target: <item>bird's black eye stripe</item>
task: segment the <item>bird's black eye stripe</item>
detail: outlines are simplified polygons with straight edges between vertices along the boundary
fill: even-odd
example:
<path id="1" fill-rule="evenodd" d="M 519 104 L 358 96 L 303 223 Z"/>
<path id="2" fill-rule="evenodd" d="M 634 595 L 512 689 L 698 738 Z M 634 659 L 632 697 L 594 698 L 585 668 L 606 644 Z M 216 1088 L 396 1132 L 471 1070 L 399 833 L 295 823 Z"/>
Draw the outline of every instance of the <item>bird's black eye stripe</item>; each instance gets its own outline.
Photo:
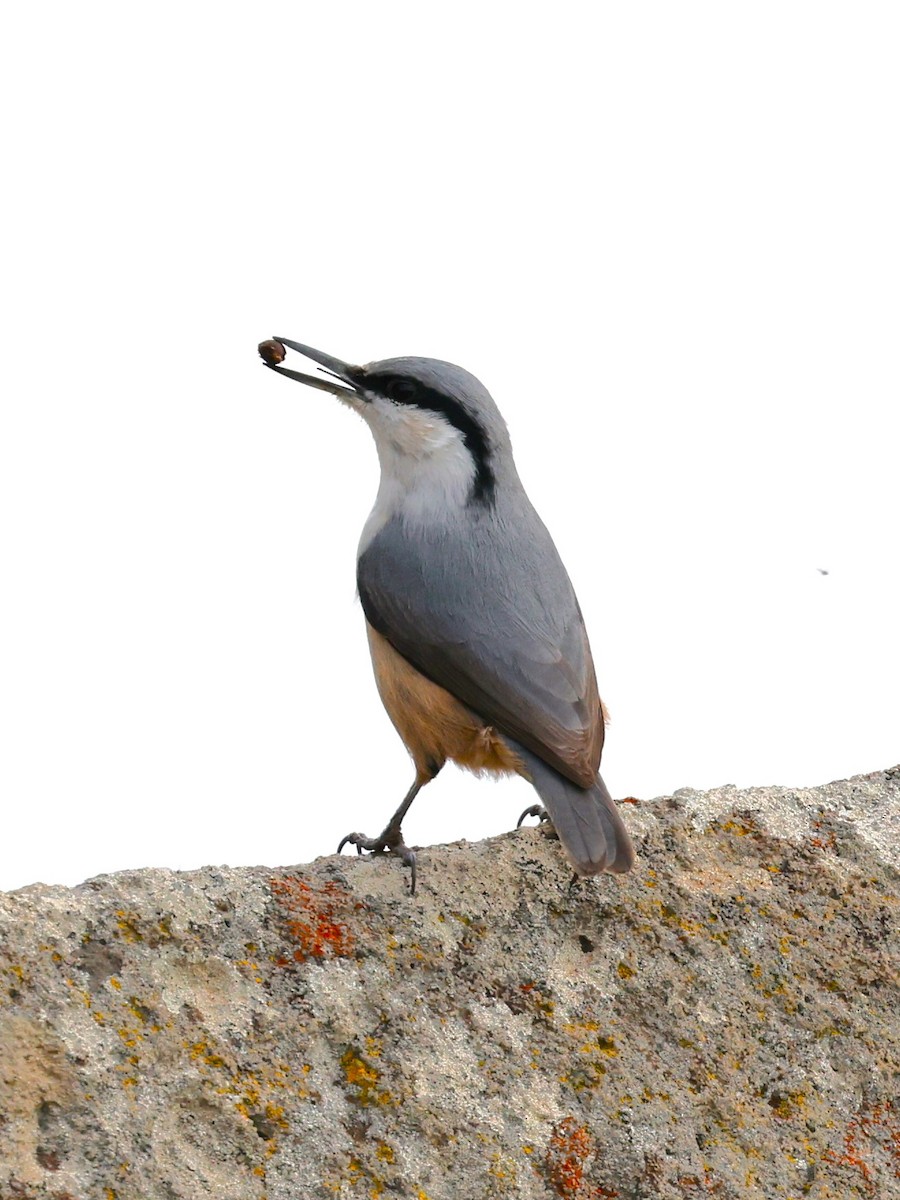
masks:
<path id="1" fill-rule="evenodd" d="M 473 500 L 488 503 L 492 501 L 496 484 L 490 445 L 484 428 L 457 400 L 416 380 L 403 376 L 387 374 L 368 374 L 365 380 L 365 387 L 398 404 L 404 404 L 440 414 L 459 431 L 475 465 L 476 473 L 472 495 Z"/>
<path id="2" fill-rule="evenodd" d="M 397 403 L 416 404 L 417 385 L 414 381 L 398 377 L 393 377 L 388 380 L 385 386 L 385 392 L 390 399 Z"/>

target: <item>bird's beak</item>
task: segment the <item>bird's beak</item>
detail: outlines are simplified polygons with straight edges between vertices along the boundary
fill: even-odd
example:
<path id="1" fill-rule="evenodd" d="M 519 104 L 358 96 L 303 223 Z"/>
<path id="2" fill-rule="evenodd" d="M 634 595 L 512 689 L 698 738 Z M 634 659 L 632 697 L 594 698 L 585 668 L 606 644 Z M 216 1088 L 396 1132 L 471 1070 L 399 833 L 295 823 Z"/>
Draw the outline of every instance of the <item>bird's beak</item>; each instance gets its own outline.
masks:
<path id="1" fill-rule="evenodd" d="M 310 347 L 279 336 L 275 341 L 317 363 L 323 371 L 333 378 L 328 379 L 296 371 L 273 362 L 266 361 L 266 365 L 275 372 L 310 386 L 327 391 L 342 397 L 357 394 L 354 383 L 354 377 L 359 375 L 360 368 L 346 363 L 334 357 Z M 344 387 L 341 383 L 349 385 Z"/>

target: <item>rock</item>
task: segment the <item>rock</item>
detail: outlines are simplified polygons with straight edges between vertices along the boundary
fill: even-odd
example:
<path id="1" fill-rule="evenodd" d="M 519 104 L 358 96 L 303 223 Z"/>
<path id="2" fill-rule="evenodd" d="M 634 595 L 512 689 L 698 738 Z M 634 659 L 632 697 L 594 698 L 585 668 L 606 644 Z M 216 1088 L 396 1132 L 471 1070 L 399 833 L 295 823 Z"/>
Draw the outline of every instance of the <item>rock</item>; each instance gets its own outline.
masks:
<path id="1" fill-rule="evenodd" d="M 0 1197 L 63 1200 L 306 1200 L 396 1195 L 416 1200 L 656 1198 L 879 1198 L 900 1197 L 900 987 L 898 983 L 900 768 L 815 788 L 724 789 L 624 804 L 640 857 L 632 875 L 574 882 L 558 846 L 536 829 L 421 852 L 419 894 L 409 898 L 405 871 L 391 859 L 326 858 L 301 867 L 136 871 L 98 877 L 74 889 L 36 885 L 0 897 Z"/>

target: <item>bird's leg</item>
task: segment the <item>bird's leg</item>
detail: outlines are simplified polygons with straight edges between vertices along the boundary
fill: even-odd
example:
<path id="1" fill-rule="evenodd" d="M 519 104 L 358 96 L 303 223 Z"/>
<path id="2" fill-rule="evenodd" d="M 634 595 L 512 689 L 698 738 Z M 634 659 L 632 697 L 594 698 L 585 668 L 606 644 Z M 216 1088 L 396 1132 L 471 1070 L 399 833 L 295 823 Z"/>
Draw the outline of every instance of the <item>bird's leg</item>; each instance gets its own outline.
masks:
<path id="1" fill-rule="evenodd" d="M 414 783 L 380 835 L 374 838 L 369 838 L 358 832 L 351 833 L 343 838 L 338 847 L 338 854 L 348 842 L 356 846 L 358 854 L 362 854 L 364 850 L 376 854 L 389 853 L 397 855 L 405 865 L 410 867 L 411 875 L 410 895 L 414 895 L 416 887 L 416 853 L 404 843 L 401 828 L 402 821 L 419 791 L 438 772 L 434 771 L 433 774 L 425 775 L 419 772 Z"/>

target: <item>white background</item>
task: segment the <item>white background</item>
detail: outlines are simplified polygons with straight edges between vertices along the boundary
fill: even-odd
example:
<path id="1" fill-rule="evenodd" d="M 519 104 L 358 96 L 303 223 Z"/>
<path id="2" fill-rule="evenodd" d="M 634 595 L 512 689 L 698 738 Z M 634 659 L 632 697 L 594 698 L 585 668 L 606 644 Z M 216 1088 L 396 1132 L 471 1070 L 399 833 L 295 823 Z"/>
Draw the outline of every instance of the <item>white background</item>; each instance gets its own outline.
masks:
<path id="1" fill-rule="evenodd" d="M 553 4 L 19 5 L 4 16 L 0 70 L 5 95 L 0 533 L 0 887 L 79 880 L 94 873 L 141 865 L 293 864 L 330 851 L 350 829 L 377 833 L 411 781 L 411 767 L 373 688 L 354 580 L 355 546 L 377 484 L 377 463 L 366 427 L 331 398 L 273 376 L 255 358 L 258 340 L 279 333 L 356 362 L 417 353 L 460 362 L 488 384 L 510 424 L 521 475 L 567 561 L 589 625 L 602 692 L 612 712 L 603 771 L 614 794 L 648 797 L 686 785 L 812 784 L 888 766 L 900 758 L 897 612 L 900 20 L 895 4 L 716 3 Z M 411 843 L 477 838 L 509 828 L 534 795 L 524 782 L 486 783 L 449 769 L 418 799 L 405 828 Z"/>

